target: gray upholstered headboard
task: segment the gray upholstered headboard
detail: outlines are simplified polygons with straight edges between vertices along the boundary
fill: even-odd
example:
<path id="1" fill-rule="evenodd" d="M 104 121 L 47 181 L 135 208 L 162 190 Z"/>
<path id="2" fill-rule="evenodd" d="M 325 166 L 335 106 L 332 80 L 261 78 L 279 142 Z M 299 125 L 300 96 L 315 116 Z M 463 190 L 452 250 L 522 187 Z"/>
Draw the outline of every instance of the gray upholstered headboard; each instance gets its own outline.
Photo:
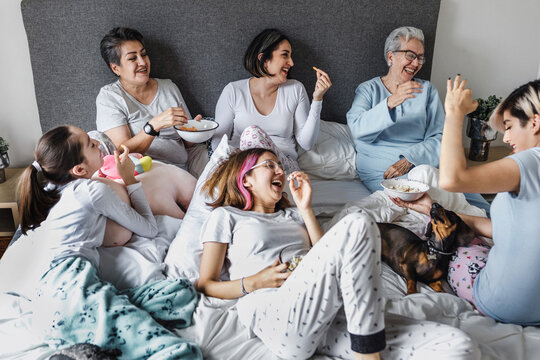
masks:
<path id="1" fill-rule="evenodd" d="M 99 55 L 99 43 L 104 34 L 116 26 L 134 27 L 143 33 L 152 64 L 152 77 L 172 79 L 179 87 L 192 114 L 214 115 L 215 105 L 222 89 L 228 82 L 248 77 L 242 61 L 244 52 L 252 38 L 264 28 L 273 27 L 281 29 L 291 38 L 295 65 L 290 76 L 303 82 L 309 94 L 313 91 L 315 76 L 312 65 L 325 70 L 330 74 L 334 85 L 325 97 L 321 118 L 345 123 L 345 115 L 352 102 L 356 86 L 361 82 L 387 72 L 383 54 L 384 40 L 391 30 L 404 24 L 422 28 L 426 36 L 425 48 L 428 61 L 419 74 L 420 78 L 429 79 L 440 0 L 421 1 L 365 0 L 170 0 L 23 0 L 21 4 L 23 18 L 28 38 L 38 107 L 43 132 L 61 124 L 74 124 L 86 130 L 95 129 L 95 98 L 101 86 L 114 81 L 114 77 Z"/>

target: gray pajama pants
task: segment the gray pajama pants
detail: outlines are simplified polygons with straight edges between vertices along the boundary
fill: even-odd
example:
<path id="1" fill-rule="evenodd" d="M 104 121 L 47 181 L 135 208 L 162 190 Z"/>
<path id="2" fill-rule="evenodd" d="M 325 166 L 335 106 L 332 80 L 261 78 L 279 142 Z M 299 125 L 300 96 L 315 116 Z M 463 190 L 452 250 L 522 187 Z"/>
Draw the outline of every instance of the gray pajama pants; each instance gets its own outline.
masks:
<path id="1" fill-rule="evenodd" d="M 348 215 L 326 233 L 304 258 L 288 279 L 280 288 L 257 291 L 241 299 L 237 304 L 240 320 L 276 355 L 285 359 L 306 359 L 315 353 L 339 358 L 353 359 L 353 352 L 370 353 L 384 350 L 383 359 L 475 359 L 479 351 L 468 335 L 456 328 L 432 322 L 411 319 L 389 314 L 385 330 L 385 302 L 382 289 L 380 253 L 380 236 L 375 222 L 366 214 L 356 213 Z"/>

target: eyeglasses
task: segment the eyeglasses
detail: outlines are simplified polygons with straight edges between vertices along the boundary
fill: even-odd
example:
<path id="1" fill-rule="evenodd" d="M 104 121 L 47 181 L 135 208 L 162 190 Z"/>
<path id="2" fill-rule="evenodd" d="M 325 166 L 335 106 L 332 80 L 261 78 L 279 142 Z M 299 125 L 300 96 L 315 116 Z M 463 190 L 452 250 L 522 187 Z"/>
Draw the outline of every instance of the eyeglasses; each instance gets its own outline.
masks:
<path id="1" fill-rule="evenodd" d="M 416 59 L 418 59 L 418 63 L 420 64 L 424 64 L 426 61 L 424 55 L 419 55 L 414 52 L 410 50 L 396 50 L 392 52 L 401 52 L 406 54 L 404 55 L 407 60 L 412 62 L 413 61 Z"/>
<path id="2" fill-rule="evenodd" d="M 248 170 L 248 172 L 256 168 L 261 166 L 265 166 L 270 170 L 274 172 L 279 168 L 283 171 L 283 165 L 273 160 L 269 159 L 267 160 L 265 160 L 260 163 L 253 166 Z"/>

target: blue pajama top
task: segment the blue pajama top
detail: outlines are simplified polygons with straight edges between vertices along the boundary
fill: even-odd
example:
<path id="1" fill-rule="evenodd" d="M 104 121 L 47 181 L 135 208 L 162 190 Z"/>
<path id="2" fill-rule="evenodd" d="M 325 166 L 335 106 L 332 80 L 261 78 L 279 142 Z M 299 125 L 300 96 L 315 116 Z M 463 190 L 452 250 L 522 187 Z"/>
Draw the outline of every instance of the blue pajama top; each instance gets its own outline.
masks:
<path id="1" fill-rule="evenodd" d="M 387 100 L 391 94 L 384 85 L 380 77 L 376 77 L 359 85 L 351 108 L 347 114 L 347 123 L 351 131 L 357 155 L 356 162 L 357 171 L 360 178 L 372 192 L 381 189 L 380 183 L 383 179 L 384 172 L 393 164 L 404 157 L 414 165 L 427 164 L 438 167 L 440 149 L 445 113 L 436 88 L 429 81 L 413 79 L 423 85 L 422 93 L 417 93 L 415 98 L 410 98 L 391 110 L 388 109 Z"/>

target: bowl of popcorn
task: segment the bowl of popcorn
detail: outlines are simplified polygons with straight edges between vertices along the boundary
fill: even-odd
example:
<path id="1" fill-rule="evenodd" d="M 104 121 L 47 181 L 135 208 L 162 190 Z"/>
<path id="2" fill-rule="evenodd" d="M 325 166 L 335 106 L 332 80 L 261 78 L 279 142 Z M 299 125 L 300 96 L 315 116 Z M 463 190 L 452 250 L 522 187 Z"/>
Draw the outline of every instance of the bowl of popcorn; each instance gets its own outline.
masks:
<path id="1" fill-rule="evenodd" d="M 280 263 L 288 263 L 287 271 L 291 271 L 295 270 L 302 260 L 304 256 L 308 253 L 310 249 L 303 244 L 291 244 L 293 245 L 286 246 L 280 251 L 279 255 L 279 259 Z"/>
<path id="2" fill-rule="evenodd" d="M 399 198 L 404 201 L 414 201 L 422 197 L 429 189 L 428 185 L 419 181 L 406 179 L 386 179 L 381 182 L 382 187 L 384 188 L 384 192 L 389 196 L 395 198 Z"/>
<path id="3" fill-rule="evenodd" d="M 191 119 L 187 121 L 187 123 L 181 126 L 174 126 L 174 127 L 182 139 L 192 143 L 201 143 L 211 138 L 214 134 L 219 125 L 214 119 L 210 118 L 204 118 L 199 121 Z"/>

